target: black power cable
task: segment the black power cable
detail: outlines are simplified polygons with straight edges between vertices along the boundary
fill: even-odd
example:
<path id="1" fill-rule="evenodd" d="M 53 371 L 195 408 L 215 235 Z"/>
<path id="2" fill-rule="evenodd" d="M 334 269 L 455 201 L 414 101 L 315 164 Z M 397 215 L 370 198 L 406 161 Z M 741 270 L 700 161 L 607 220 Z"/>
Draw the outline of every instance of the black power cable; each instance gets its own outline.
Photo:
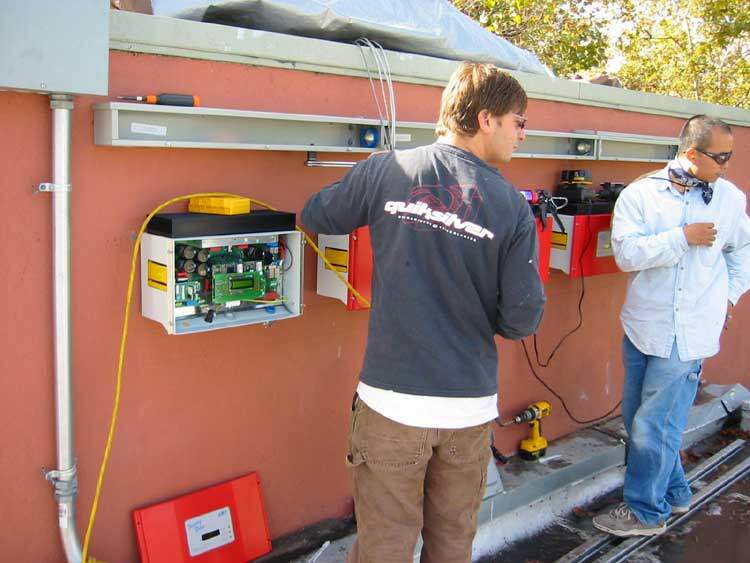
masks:
<path id="1" fill-rule="evenodd" d="M 605 414 L 591 419 L 582 420 L 573 415 L 569 409 L 564 399 L 547 384 L 536 372 L 531 361 L 531 359 L 527 349 L 525 341 L 521 340 L 521 343 L 530 369 L 535 378 L 551 393 L 560 401 L 566 413 L 570 419 L 579 424 L 589 424 L 604 419 L 616 411 L 621 405 L 622 401 L 619 401 L 616 406 Z"/>
<path id="2" fill-rule="evenodd" d="M 578 321 L 575 327 L 566 333 L 555 346 L 545 362 L 540 361 L 536 332 L 533 336 L 533 342 L 536 362 L 540 367 L 545 368 L 549 367 L 551 360 L 567 338 L 579 330 L 583 323 L 583 315 L 582 306 L 585 295 L 585 285 L 583 271 L 583 257 L 587 251 L 594 237 L 590 229 L 590 222 L 587 222 L 587 240 L 579 258 L 579 268 L 581 283 L 581 293 L 578 302 Z M 570 419 L 579 424 L 587 424 L 599 421 L 609 416 L 617 410 L 621 405 L 622 401 L 618 402 L 616 406 L 602 416 L 586 420 L 582 420 L 573 415 L 562 396 L 553 390 L 537 373 L 532 363 L 525 341 L 521 340 L 521 342 L 528 365 L 534 377 L 551 393 L 560 401 L 566 413 Z"/>

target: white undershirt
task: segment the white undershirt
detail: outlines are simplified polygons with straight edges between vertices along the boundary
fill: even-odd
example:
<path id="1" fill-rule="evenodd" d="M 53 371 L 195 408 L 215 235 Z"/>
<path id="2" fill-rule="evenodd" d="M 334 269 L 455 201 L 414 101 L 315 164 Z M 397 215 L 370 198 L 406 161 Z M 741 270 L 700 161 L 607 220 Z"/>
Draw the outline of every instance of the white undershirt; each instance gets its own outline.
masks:
<path id="1" fill-rule="evenodd" d="M 404 425 L 425 428 L 457 429 L 480 425 L 498 417 L 497 394 L 475 398 L 425 396 L 408 394 L 372 387 L 360 381 L 357 388 L 357 392 L 361 400 L 369 407 L 387 418 Z"/>

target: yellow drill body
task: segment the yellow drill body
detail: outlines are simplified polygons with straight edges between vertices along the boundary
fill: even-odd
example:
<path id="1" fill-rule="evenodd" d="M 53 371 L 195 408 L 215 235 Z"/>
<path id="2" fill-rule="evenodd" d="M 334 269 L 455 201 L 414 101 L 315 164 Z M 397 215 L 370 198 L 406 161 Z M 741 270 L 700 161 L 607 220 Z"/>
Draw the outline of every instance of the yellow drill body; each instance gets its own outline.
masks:
<path id="1" fill-rule="evenodd" d="M 519 456 L 523 459 L 530 460 L 534 460 L 545 455 L 548 442 L 541 434 L 541 419 L 551 413 L 551 405 L 545 401 L 539 401 L 531 405 L 514 418 L 515 423 L 529 422 L 530 432 L 528 439 L 522 440 L 519 450 Z"/>

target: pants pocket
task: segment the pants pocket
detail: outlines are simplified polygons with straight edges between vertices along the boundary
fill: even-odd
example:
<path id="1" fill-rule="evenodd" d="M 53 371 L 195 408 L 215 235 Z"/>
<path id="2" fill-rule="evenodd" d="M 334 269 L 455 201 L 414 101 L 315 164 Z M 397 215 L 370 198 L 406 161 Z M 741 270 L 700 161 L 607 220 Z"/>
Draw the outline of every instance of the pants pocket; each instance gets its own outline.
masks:
<path id="1" fill-rule="evenodd" d="M 425 451 L 428 429 L 413 427 L 400 424 L 385 417 L 361 403 L 362 407 L 362 412 L 357 422 L 358 427 L 352 447 L 360 451 L 364 460 L 371 469 L 389 471 L 396 471 L 420 465 L 425 460 Z"/>
<path id="2" fill-rule="evenodd" d="M 364 460 L 359 444 L 362 440 L 359 440 L 358 431 L 361 424 L 362 408 L 364 404 L 356 393 L 353 398 L 348 441 L 348 451 L 345 462 L 347 467 L 355 467 L 362 464 Z"/>
<path id="3" fill-rule="evenodd" d="M 447 456 L 443 455 L 443 458 L 450 463 L 457 464 L 470 464 L 480 462 L 488 463 L 491 455 L 491 433 L 492 421 L 484 424 L 468 428 L 453 431 L 450 439 L 448 443 Z"/>

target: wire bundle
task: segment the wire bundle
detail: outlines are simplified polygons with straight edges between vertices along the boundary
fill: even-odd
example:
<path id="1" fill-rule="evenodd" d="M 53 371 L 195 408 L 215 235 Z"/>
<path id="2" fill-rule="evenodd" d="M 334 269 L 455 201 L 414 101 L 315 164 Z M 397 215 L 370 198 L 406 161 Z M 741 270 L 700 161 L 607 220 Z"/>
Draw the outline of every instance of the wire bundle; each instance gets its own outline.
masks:
<path id="1" fill-rule="evenodd" d="M 356 40 L 355 43 L 359 48 L 363 63 L 365 67 L 380 120 L 385 129 L 384 143 L 386 147 L 392 150 L 396 148 L 396 111 L 395 96 L 390 67 L 384 48 L 378 43 L 363 37 Z M 380 84 L 380 97 L 378 96 L 370 67 L 367 60 L 366 51 L 368 51 L 375 63 Z"/>

